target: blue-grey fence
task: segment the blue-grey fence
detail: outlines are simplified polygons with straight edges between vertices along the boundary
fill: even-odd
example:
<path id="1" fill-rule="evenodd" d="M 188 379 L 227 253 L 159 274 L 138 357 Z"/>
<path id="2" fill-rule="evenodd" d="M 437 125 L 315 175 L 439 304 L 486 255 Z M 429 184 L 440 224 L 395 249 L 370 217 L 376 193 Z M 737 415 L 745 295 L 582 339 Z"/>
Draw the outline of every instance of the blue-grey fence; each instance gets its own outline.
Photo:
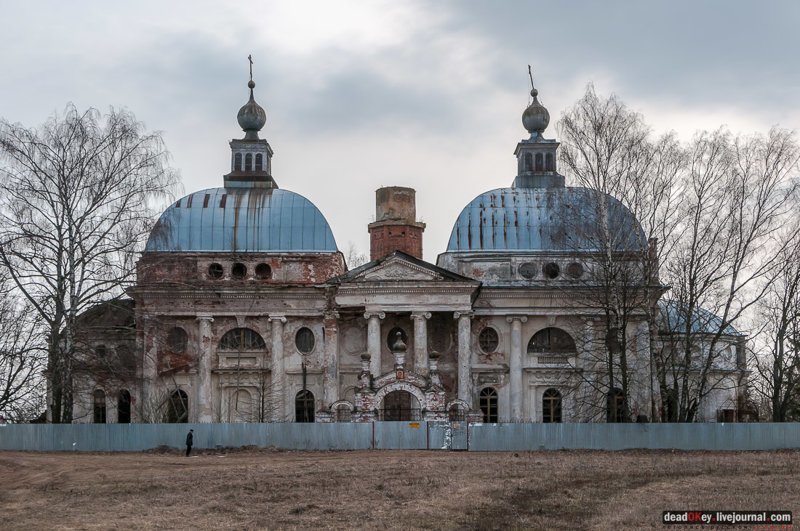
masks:
<path id="1" fill-rule="evenodd" d="M 279 423 L 269 424 L 122 424 L 10 425 L 0 426 L 0 450 L 63 451 L 140 451 L 164 446 L 182 448 L 189 428 L 194 429 L 194 444 L 197 449 L 252 446 L 299 450 L 418 449 L 467 449 L 471 451 L 519 451 L 573 449 L 614 450 L 637 449 L 726 450 L 768 450 L 800 447 L 800 423 L 616 424 L 490 424 L 439 423 L 419 422 L 336 423 L 328 424 Z"/>

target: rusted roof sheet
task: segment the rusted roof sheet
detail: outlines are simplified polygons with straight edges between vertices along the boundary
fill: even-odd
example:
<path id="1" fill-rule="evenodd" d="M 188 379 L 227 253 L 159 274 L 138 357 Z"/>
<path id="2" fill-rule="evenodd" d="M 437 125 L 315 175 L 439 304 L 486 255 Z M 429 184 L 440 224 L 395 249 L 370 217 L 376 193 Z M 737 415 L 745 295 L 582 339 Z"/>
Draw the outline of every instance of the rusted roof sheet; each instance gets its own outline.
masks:
<path id="1" fill-rule="evenodd" d="M 161 216 L 151 233 L 145 248 L 145 252 L 334 252 L 338 251 L 331 229 L 324 217 L 314 204 L 304 197 L 288 190 L 259 188 L 215 188 L 200 191 L 183 197 L 167 209 Z"/>
<path id="2" fill-rule="evenodd" d="M 634 215 L 621 203 L 611 196 L 583 188 L 502 188 L 483 193 L 470 202 L 461 212 L 452 230 L 447 251 L 503 251 L 516 250 L 529 251 L 594 251 L 610 248 L 621 251 L 646 248 L 646 237 Z"/>

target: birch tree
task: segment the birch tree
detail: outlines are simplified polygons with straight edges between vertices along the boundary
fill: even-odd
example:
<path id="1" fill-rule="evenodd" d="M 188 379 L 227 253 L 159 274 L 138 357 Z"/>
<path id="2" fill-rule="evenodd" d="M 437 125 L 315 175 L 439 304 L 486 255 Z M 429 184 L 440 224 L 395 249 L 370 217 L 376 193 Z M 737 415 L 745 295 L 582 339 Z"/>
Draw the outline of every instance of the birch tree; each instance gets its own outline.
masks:
<path id="1" fill-rule="evenodd" d="M 167 153 L 160 134 L 147 132 L 129 111 L 111 109 L 105 116 L 93 108 L 82 112 L 70 103 L 61 115 L 55 115 L 40 127 L 32 129 L 2 120 L 0 126 L 0 265 L 7 270 L 15 287 L 41 319 L 46 330 L 49 390 L 49 417 L 54 422 L 70 422 L 72 417 L 72 387 L 77 316 L 95 302 L 116 297 L 133 277 L 135 259 L 158 211 L 158 201 L 166 197 L 176 184 L 176 173 L 169 168 Z"/>

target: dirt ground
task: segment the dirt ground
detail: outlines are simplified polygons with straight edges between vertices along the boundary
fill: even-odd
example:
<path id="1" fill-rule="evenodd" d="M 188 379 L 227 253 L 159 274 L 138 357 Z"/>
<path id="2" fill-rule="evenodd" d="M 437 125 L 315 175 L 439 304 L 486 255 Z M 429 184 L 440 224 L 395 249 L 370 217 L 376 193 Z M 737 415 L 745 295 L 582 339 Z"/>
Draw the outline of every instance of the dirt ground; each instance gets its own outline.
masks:
<path id="1" fill-rule="evenodd" d="M 662 526 L 661 511 L 673 509 L 790 510 L 800 519 L 800 452 L 686 452 L 652 451 L 602 452 L 581 451 L 497 453 L 402 451 L 302 452 L 260 450 L 240 450 L 223 453 L 203 452 L 187 459 L 175 451 L 111 454 L 0 452 L 0 529 L 384 529 L 687 529 L 683 526 Z"/>

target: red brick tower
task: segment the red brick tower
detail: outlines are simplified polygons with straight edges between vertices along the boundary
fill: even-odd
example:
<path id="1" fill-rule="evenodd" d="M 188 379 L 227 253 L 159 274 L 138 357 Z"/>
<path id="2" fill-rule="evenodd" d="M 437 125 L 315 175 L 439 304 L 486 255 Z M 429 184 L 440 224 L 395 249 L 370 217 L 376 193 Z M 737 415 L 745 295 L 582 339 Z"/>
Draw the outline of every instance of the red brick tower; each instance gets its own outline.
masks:
<path id="1" fill-rule="evenodd" d="M 425 228 L 425 224 L 416 221 L 415 190 L 411 188 L 401 187 L 385 187 L 376 190 L 376 221 L 368 225 L 368 230 L 370 234 L 370 259 L 375 260 L 383 257 L 395 251 L 399 250 L 422 260 L 422 234 Z"/>

